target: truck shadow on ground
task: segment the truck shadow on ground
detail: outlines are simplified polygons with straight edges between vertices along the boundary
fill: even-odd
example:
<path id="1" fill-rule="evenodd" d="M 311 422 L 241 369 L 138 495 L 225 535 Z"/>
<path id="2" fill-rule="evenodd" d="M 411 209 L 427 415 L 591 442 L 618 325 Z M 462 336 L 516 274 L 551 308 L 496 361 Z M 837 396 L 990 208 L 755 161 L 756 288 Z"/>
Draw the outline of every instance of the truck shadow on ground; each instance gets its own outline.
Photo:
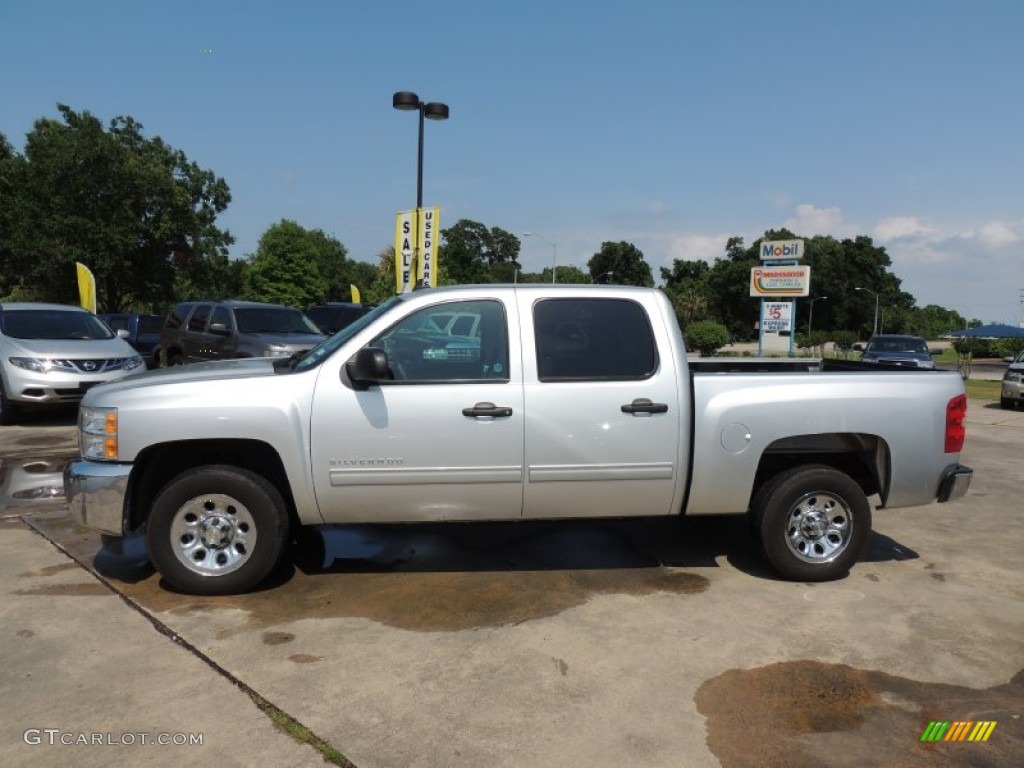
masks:
<path id="1" fill-rule="evenodd" d="M 312 618 L 362 618 L 414 631 L 451 631 L 512 625 L 553 615 L 581 605 L 596 595 L 700 594 L 714 585 L 712 573 L 692 571 L 721 566 L 723 559 L 739 571 L 759 579 L 778 579 L 764 562 L 744 516 L 678 519 L 348 526 L 305 528 L 271 576 L 250 593 L 219 597 L 200 597 L 180 593 L 153 571 L 142 534 L 125 538 L 117 553 L 101 546 L 98 535 L 75 524 L 64 510 L 27 515 L 22 519 L 147 612 L 180 614 L 241 609 L 244 617 L 221 631 L 227 635 Z M 912 559 L 917 554 L 887 537 L 874 534 L 865 557 L 869 561 Z"/>

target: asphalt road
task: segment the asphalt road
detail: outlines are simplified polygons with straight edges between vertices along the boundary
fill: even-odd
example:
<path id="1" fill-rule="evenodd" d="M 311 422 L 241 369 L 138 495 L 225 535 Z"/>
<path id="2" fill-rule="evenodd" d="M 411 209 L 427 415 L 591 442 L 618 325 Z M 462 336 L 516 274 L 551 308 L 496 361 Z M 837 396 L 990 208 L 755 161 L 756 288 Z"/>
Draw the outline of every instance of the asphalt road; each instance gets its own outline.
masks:
<path id="1" fill-rule="evenodd" d="M 308 746 L 293 754 L 249 701 L 215 705 L 184 684 L 193 679 L 205 695 L 235 695 L 240 684 L 301 722 L 358 766 L 850 766 L 1017 766 L 1024 751 L 1024 558 L 1019 482 L 1024 443 L 1024 414 L 972 400 L 963 460 L 977 471 L 969 496 L 951 504 L 877 512 L 869 550 L 847 578 L 829 584 L 780 582 L 765 568 L 742 518 L 332 529 L 312 535 L 262 591 L 230 598 L 198 598 L 175 593 L 149 568 L 141 545 L 119 559 L 101 553 L 96 536 L 72 524 L 60 499 L 42 489 L 58 487 L 59 465 L 74 451 L 73 414 L 49 415 L 1 432 L 0 563 L 16 562 L 0 602 L 0 695 L 17 705 L 4 711 L 5 764 L 38 766 L 127 762 L 139 753 L 124 747 L 75 751 L 22 745 L 28 713 L 49 712 L 49 722 L 111 728 L 107 711 L 116 702 L 173 727 L 192 727 L 198 710 L 208 732 L 202 751 L 170 754 L 165 765 L 188 759 L 225 764 L 314 764 Z M 996 721 L 988 741 L 924 743 L 920 737 L 931 721 Z M 135 670 L 136 647 L 154 658 L 173 651 L 172 661 Z M 119 594 L 99 628 L 94 601 Z M 20 655 L 22 645 L 46 638 L 46 654 Z M 84 641 L 116 623 L 102 641 Z M 126 621 L 138 609 L 149 621 Z M 95 677 L 78 679 L 84 663 Z M 87 714 L 102 692 L 103 707 Z"/>

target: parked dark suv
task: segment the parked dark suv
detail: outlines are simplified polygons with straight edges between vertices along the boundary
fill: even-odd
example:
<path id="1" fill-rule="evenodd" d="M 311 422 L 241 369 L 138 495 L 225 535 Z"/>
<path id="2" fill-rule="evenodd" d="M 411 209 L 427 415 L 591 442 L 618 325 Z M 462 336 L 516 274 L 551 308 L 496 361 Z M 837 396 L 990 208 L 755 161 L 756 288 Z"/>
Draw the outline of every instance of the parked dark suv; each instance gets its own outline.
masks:
<path id="1" fill-rule="evenodd" d="M 179 303 L 167 317 L 160 337 L 159 352 L 161 366 L 222 359 L 284 356 L 314 347 L 326 338 L 306 315 L 298 310 L 284 305 L 230 300 L 218 301 L 203 300 Z"/>
<path id="2" fill-rule="evenodd" d="M 374 305 L 370 304 L 346 303 L 337 302 L 314 306 L 307 310 L 307 314 L 324 334 L 333 335 L 373 309 Z"/>
<path id="3" fill-rule="evenodd" d="M 137 351 L 141 354 L 149 368 L 157 367 L 157 352 L 161 331 L 165 321 L 165 316 L 134 313 L 121 313 L 117 314 L 98 314 L 115 332 L 126 331 L 127 335 L 120 334 Z"/>

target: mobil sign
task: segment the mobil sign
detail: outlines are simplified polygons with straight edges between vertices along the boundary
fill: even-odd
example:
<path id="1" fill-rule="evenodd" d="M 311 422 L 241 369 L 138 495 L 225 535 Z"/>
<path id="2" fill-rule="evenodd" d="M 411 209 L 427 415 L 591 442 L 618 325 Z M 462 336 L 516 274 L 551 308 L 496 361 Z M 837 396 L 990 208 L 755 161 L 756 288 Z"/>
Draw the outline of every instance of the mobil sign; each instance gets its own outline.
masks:
<path id="1" fill-rule="evenodd" d="M 805 297 L 809 295 L 810 267 L 806 265 L 789 265 L 787 266 L 767 266 L 755 267 L 751 268 L 750 289 L 750 297 Z"/>
<path id="2" fill-rule="evenodd" d="M 789 260 L 798 260 L 802 258 L 804 253 L 804 240 L 800 239 L 777 241 L 762 241 L 760 248 L 760 259 L 763 261 L 788 259 Z"/>

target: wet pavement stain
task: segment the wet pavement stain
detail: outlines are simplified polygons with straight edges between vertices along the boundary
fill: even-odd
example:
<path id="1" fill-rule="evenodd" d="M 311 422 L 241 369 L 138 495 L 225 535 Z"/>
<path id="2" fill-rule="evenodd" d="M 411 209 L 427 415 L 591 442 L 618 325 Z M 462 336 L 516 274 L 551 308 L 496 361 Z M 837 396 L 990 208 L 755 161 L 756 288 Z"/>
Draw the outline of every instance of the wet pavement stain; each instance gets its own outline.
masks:
<path id="1" fill-rule="evenodd" d="M 22 629 L 17 632 L 18 637 L 26 638 L 30 638 L 35 635 L 34 631 L 27 629 Z"/>
<path id="2" fill-rule="evenodd" d="M 797 768 L 804 767 L 851 768 L 864 765 L 965 767 L 970 766 L 1017 767 L 1024 752 L 1024 670 L 1008 683 L 983 690 L 950 685 L 926 683 L 842 665 L 803 661 L 779 663 L 747 670 L 731 670 L 701 684 L 695 698 L 698 712 L 706 718 L 707 745 L 725 768 Z M 930 721 L 997 721 L 992 737 L 985 743 L 957 742 L 922 743 L 919 739 Z"/>
<path id="3" fill-rule="evenodd" d="M 292 662 L 301 664 L 314 663 L 320 661 L 324 657 L 307 654 L 292 654 L 287 658 Z"/>
<path id="4" fill-rule="evenodd" d="M 40 577 L 50 576 L 70 570 L 76 570 L 81 567 L 78 563 L 72 562 L 68 562 L 42 568 L 36 571 L 25 572 L 17 575 L 19 578 Z"/>
<path id="5" fill-rule="evenodd" d="M 263 643 L 267 645 L 278 645 L 287 643 L 292 641 L 295 639 L 295 635 L 287 632 L 265 632 L 262 637 Z"/>
<path id="6" fill-rule="evenodd" d="M 111 591 L 103 585 L 95 582 L 88 583 L 54 584 L 18 590 L 14 590 L 11 594 L 18 595 L 76 596 L 97 596 L 112 595 Z"/>
<path id="7" fill-rule="evenodd" d="M 244 595 L 203 598 L 177 593 L 149 568 L 132 577 L 100 571 L 112 585 L 148 611 L 186 613 L 234 608 L 248 614 L 237 626 L 220 632 L 219 637 L 311 618 L 363 618 L 405 630 L 443 632 L 512 625 L 556 615 L 600 595 L 698 594 L 711 584 L 706 577 L 657 564 L 658 559 L 627 542 L 613 527 L 573 526 L 520 526 L 528 535 L 500 541 L 500 529 L 483 526 L 472 531 L 479 538 L 470 546 L 458 540 L 469 528 L 453 526 L 451 535 L 435 533 L 432 527 L 391 540 L 380 534 L 396 557 L 389 561 L 366 559 L 335 560 L 329 569 L 318 562 L 310 565 L 308 553 L 292 553 L 300 569 L 287 562 L 259 589 Z M 99 538 L 63 514 L 49 512 L 28 516 L 25 521 L 90 569 L 97 570 Z"/>

